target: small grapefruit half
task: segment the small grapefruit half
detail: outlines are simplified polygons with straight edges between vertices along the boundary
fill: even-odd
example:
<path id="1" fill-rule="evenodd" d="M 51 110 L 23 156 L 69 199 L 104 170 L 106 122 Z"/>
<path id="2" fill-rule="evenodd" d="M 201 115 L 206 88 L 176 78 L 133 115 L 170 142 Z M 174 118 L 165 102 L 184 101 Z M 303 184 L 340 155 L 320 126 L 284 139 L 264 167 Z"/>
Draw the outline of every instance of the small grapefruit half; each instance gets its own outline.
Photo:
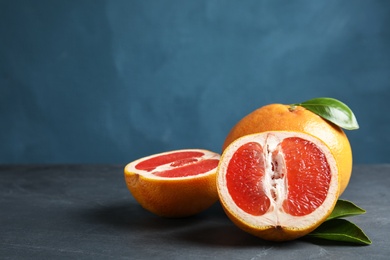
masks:
<path id="1" fill-rule="evenodd" d="M 331 213 L 337 200 L 340 185 L 336 161 L 327 145 L 319 139 L 306 133 L 285 131 L 272 131 L 248 135 L 240 138 L 228 146 L 222 155 L 217 174 L 217 189 L 222 206 L 229 217 L 238 227 L 254 235 L 267 240 L 278 241 L 291 240 L 306 235 L 320 225 Z"/>
<path id="2" fill-rule="evenodd" d="M 144 208 L 157 215 L 165 217 L 184 217 L 196 214 L 208 208 L 218 200 L 218 195 L 216 185 L 216 171 L 220 158 L 219 154 L 207 150 L 199 149 L 184 149 L 156 154 L 136 160 L 126 165 L 124 171 L 125 180 L 128 188 L 133 196 L 139 203 Z"/>

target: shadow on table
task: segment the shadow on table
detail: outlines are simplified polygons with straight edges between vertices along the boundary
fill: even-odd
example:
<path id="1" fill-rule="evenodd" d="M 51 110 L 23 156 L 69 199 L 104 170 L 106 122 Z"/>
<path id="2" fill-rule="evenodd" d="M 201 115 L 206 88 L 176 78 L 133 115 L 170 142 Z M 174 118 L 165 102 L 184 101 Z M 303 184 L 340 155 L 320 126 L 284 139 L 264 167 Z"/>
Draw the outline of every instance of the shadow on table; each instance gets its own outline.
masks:
<path id="1" fill-rule="evenodd" d="M 109 205 L 95 205 L 91 208 L 83 209 L 80 215 L 92 223 L 103 225 L 107 227 L 126 229 L 159 230 L 166 230 L 183 227 L 196 225 L 205 221 L 205 219 L 210 218 L 209 213 L 204 212 L 194 216 L 182 218 L 166 218 L 155 215 L 142 208 L 139 204 L 125 201 Z"/>
<path id="2" fill-rule="evenodd" d="M 127 229 L 135 231 L 140 230 L 145 232 L 153 230 L 159 230 L 179 228 L 187 225 L 190 223 L 196 223 L 201 221 L 202 217 L 195 216 L 190 218 L 174 219 L 163 218 L 155 215 L 145 210 L 137 204 L 133 204 L 126 202 L 109 205 L 96 206 L 93 208 L 86 210 L 82 213 L 83 217 L 87 218 L 90 222 L 104 226 L 108 228 L 125 230 Z"/>
<path id="3" fill-rule="evenodd" d="M 109 205 L 99 205 L 85 211 L 83 215 L 91 224 L 100 226 L 110 230 L 110 232 L 122 232 L 129 229 L 132 233 L 137 232 L 141 234 L 149 233 L 156 236 L 163 235 L 166 239 L 170 239 L 174 242 L 197 244 L 208 246 L 235 247 L 250 247 L 267 246 L 279 248 L 288 248 L 298 243 L 308 243 L 323 246 L 345 245 L 338 242 L 334 242 L 325 240 L 308 238 L 303 238 L 293 241 L 279 243 L 262 240 L 243 231 L 234 225 L 225 214 L 219 203 L 217 203 L 207 210 L 194 216 L 185 218 L 165 218 L 157 216 L 145 210 L 136 203 L 130 203 L 126 202 Z M 351 244 L 345 243 L 346 247 Z"/>
<path id="4" fill-rule="evenodd" d="M 219 203 L 217 203 L 207 210 L 194 216 L 185 218 L 165 218 L 157 216 L 143 209 L 136 203 L 132 204 L 128 202 L 122 203 L 96 206 L 83 212 L 83 218 L 94 225 L 98 225 L 102 228 L 108 229 L 112 232 L 123 232 L 123 230 L 131 230 L 132 233 L 137 232 L 141 234 L 149 233 L 157 236 L 162 235 L 167 239 L 173 240 L 175 242 L 197 244 L 212 246 L 247 247 L 256 247 L 260 245 L 264 245 L 275 246 L 275 243 L 262 240 L 258 238 L 246 233 L 238 228 L 228 219 Z M 276 243 L 280 246 L 285 246 L 295 242 L 288 242 L 286 243 Z"/>

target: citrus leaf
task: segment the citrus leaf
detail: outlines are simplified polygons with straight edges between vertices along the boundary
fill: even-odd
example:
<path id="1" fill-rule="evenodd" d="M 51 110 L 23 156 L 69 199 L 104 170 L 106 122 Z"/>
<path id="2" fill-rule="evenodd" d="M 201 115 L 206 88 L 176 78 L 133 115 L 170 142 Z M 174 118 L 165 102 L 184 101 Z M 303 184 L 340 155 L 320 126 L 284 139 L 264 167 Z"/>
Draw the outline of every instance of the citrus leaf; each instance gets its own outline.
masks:
<path id="1" fill-rule="evenodd" d="M 327 219 L 328 220 L 338 218 L 353 216 L 363 214 L 367 212 L 353 203 L 349 201 L 339 199 L 336 204 L 336 205 L 331 214 Z"/>
<path id="2" fill-rule="evenodd" d="M 352 111 L 347 105 L 342 102 L 338 100 L 333 98 L 322 97 L 320 98 L 316 98 L 300 103 L 291 105 L 294 106 L 301 106 L 307 109 L 344 129 L 351 130 L 358 129 L 359 127 L 358 123 L 355 116 Z"/>
<path id="3" fill-rule="evenodd" d="M 336 241 L 352 243 L 366 245 L 373 243 L 371 241 L 361 229 L 353 223 L 347 220 L 343 219 L 333 219 L 324 222 L 316 229 L 307 235 L 308 237 L 312 237 L 329 240 Z"/>

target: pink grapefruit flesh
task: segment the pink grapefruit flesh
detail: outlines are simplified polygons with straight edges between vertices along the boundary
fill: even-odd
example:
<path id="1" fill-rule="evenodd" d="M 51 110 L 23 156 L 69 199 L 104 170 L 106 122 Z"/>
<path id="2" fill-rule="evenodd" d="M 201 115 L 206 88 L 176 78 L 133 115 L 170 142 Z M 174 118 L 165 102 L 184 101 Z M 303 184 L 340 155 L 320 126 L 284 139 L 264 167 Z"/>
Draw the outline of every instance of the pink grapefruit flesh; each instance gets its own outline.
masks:
<path id="1" fill-rule="evenodd" d="M 296 137 L 291 137 L 283 140 L 272 154 L 272 167 L 274 171 L 273 179 L 284 178 L 287 183 L 287 196 L 283 202 L 283 210 L 287 213 L 294 216 L 303 216 L 311 213 L 323 203 L 327 195 L 331 177 L 331 171 L 325 156 L 315 144 L 309 141 Z M 263 184 L 265 169 L 265 161 L 263 149 L 268 149 L 255 142 L 248 142 L 239 147 L 230 160 L 226 173 L 227 185 L 228 190 L 235 204 L 244 211 L 252 215 L 263 215 L 268 211 L 271 204 L 272 197 L 267 196 Z M 280 155 L 283 158 L 285 167 L 281 167 L 280 164 Z"/>
<path id="2" fill-rule="evenodd" d="M 206 154 L 199 151 L 180 151 L 164 154 L 142 161 L 135 166 L 136 169 L 141 170 L 148 171 L 157 176 L 174 178 L 175 177 L 181 177 L 192 176 L 208 172 L 218 166 L 219 159 L 206 159 L 202 157 Z M 161 168 L 161 170 L 156 170 L 157 168 Z"/>

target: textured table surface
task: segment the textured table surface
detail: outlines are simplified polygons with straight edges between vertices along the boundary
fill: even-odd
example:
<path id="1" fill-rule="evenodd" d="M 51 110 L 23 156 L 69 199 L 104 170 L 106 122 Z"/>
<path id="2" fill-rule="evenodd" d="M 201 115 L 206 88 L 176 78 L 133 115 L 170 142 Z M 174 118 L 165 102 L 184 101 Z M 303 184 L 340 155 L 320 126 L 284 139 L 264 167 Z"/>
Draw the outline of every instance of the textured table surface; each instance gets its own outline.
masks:
<path id="1" fill-rule="evenodd" d="M 367 210 L 367 214 L 350 218 L 350 220 L 360 226 L 373 242 L 371 246 L 361 246 L 313 241 L 303 239 L 282 243 L 273 243 L 264 241 L 245 233 L 234 226 L 226 216 L 218 203 L 211 208 L 196 216 L 182 219 L 168 219 L 157 217 L 141 208 L 127 190 L 123 177 L 123 165 L 36 165 L 12 166 L 2 165 L 0 169 L 0 259 L 187 259 L 368 259 L 390 259 L 390 204 L 388 200 L 390 196 L 390 165 L 358 165 L 354 167 L 352 179 L 342 198 L 350 200 Z"/>

